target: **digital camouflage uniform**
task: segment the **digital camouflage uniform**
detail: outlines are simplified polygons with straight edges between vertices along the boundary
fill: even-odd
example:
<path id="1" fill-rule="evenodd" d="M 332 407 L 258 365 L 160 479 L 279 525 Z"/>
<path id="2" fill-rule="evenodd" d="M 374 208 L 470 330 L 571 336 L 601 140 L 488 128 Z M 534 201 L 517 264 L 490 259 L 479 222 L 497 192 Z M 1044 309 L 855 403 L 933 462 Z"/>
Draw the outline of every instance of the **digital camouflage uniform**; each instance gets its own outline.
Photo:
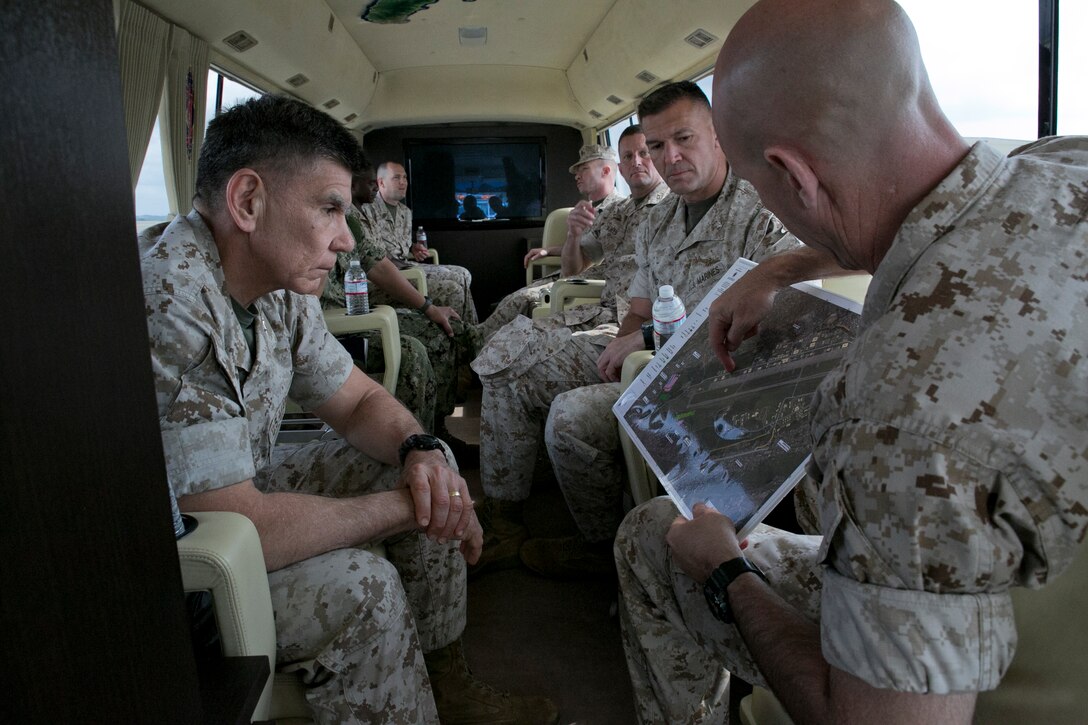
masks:
<path id="1" fill-rule="evenodd" d="M 1088 336 L 1088 138 L 1043 139 L 1006 159 L 981 143 L 908 215 L 868 289 L 860 333 L 840 366 L 823 381 L 814 403 L 813 465 L 797 493 L 799 517 L 807 530 L 824 535 L 808 540 L 762 526 L 760 542 L 801 543 L 782 561 L 765 555 L 767 544 L 746 550 L 780 593 L 820 626 L 822 651 L 829 663 L 879 688 L 932 694 L 993 690 L 1010 663 L 1017 643 L 1009 587 L 1040 587 L 1062 572 L 1076 554 L 1088 527 L 1088 441 L 1084 434 L 1088 379 L 1083 345 Z M 663 534 L 676 510 L 660 499 L 632 512 L 617 538 L 625 645 L 641 717 L 645 722 L 680 721 L 706 704 L 723 665 L 751 682 L 762 683 L 734 629 L 712 620 L 698 586 L 670 565 Z"/>
<path id="2" fill-rule="evenodd" d="M 227 486 L 250 479 L 263 491 L 286 490 L 346 497 L 395 487 L 400 469 L 376 462 L 339 439 L 314 443 L 287 450 L 273 448 L 288 396 L 309 410 L 321 405 L 345 383 L 353 366 L 349 354 L 327 333 L 317 298 L 278 290 L 255 300 L 255 359 L 230 302 L 216 244 L 199 214 L 195 212 L 146 230 L 139 238 L 152 362 L 168 478 L 177 497 Z M 304 670 L 313 686 L 306 692 L 318 722 L 438 722 L 422 655 L 456 640 L 463 630 L 466 610 L 464 562 L 455 545 L 439 545 L 415 532 L 385 540 L 388 561 L 357 547 L 331 551 L 269 574 L 277 631 L 277 663 Z"/>
<path id="3" fill-rule="evenodd" d="M 558 397 L 570 400 L 571 392 L 587 386 L 609 390 L 613 403 L 619 395 L 618 385 L 600 383 L 596 361 L 618 330 L 611 308 L 583 306 L 533 322 L 521 317 L 496 334 L 473 363 L 483 385 L 481 420 L 481 478 L 487 495 L 501 500 L 522 500 L 529 495 L 540 430 L 550 410 L 562 407 L 584 428 L 611 427 L 614 438 L 616 424 L 609 405 L 594 411 L 567 411 L 567 406 L 577 404 L 577 398 L 560 406 Z M 670 194 L 645 214 L 626 249 L 635 249 L 637 270 L 630 286 L 632 296 L 652 298 L 652 293 L 642 291 L 651 284 L 672 283 L 685 299 L 699 299 L 720 278 L 737 255 L 757 259 L 797 244 L 772 215 L 766 211 L 749 185 L 729 175 L 718 200 L 688 236 L 683 233 L 685 209 L 679 197 Z M 577 499 L 581 494 L 571 487 L 563 486 L 576 520 L 585 531 L 609 530 L 608 539 L 619 522 L 620 489 L 617 468 L 614 479 L 603 483 L 587 475 L 590 484 L 609 490 L 609 495 L 586 494 L 592 501 L 591 511 Z M 568 450 L 553 449 L 552 464 L 561 483 L 569 470 L 590 465 L 600 469 L 594 451 L 580 442 Z M 558 430 L 553 421 L 546 432 L 549 442 Z M 556 461 L 569 450 L 574 458 Z"/>
<path id="4" fill-rule="evenodd" d="M 452 413 L 456 405 L 457 369 L 472 359 L 475 352 L 475 335 L 470 327 L 452 319 L 454 338 L 449 338 L 441 328 L 416 310 L 396 307 L 401 337 L 402 353 L 401 366 L 397 381 L 396 397 L 414 414 L 426 430 L 433 431 L 436 422 L 440 428 L 446 416 Z M 322 297 L 322 303 L 327 306 L 345 307 L 343 278 L 351 259 L 358 259 L 366 273 L 387 256 L 384 249 L 372 241 L 360 223 L 361 215 L 353 206 L 348 214 L 348 222 L 356 241 L 353 253 L 338 253 L 336 266 L 331 270 Z M 365 338 L 369 341 L 364 369 L 369 371 L 380 370 L 382 365 L 382 347 L 380 336 L 374 332 L 343 335 L 342 340 L 351 352 L 360 348 L 352 341 Z M 379 289 L 369 280 L 370 303 L 375 305 L 374 295 Z"/>
<path id="5" fill-rule="evenodd" d="M 378 245 L 384 247 L 388 257 L 398 263 L 416 264 L 410 250 L 413 240 L 413 223 L 411 210 L 403 204 L 398 204 L 393 216 L 379 194 L 373 201 L 360 207 L 364 235 Z M 473 326 L 479 321 L 471 293 L 471 273 L 463 267 L 452 265 L 419 264 L 427 279 L 428 294 L 436 304 L 453 308 L 466 325 Z M 384 292 L 379 291 L 371 299 L 372 303 L 395 305 Z"/>
<path id="6" fill-rule="evenodd" d="M 485 342 L 500 329 L 518 316 L 532 317 L 533 310 L 541 304 L 551 289 L 552 284 L 560 277 L 559 273 L 553 273 L 528 285 L 504 297 L 486 319 L 477 326 L 481 341 Z M 602 220 L 605 210 L 612 209 L 631 201 L 614 189 L 595 206 L 598 213 L 593 225 L 584 233 L 580 243 L 585 247 L 593 231 Z M 585 270 L 581 276 L 587 279 L 605 279 L 600 268 L 601 256 L 591 258 L 596 266 Z M 655 191 L 660 191 L 663 187 L 666 194 L 667 188 L 662 182 Z M 599 250 L 599 243 L 594 248 Z"/>

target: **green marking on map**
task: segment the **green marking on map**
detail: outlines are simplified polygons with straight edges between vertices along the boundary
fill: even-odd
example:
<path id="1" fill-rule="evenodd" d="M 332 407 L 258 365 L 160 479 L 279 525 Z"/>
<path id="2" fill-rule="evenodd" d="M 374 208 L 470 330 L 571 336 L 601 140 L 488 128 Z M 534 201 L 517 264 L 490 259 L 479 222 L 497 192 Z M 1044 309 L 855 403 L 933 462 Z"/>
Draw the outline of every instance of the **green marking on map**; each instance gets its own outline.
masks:
<path id="1" fill-rule="evenodd" d="M 438 0 L 372 0 L 360 16 L 363 20 L 378 24 L 398 24 L 407 23 L 410 16 L 438 2 Z"/>

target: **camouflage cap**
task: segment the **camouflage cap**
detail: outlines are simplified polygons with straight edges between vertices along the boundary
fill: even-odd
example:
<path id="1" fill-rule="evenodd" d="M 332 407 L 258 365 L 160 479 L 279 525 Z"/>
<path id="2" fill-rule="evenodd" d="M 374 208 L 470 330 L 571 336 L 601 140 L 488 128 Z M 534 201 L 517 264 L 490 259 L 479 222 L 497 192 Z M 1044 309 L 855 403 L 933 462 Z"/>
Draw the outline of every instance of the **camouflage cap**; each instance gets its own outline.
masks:
<path id="1" fill-rule="evenodd" d="M 614 149 L 609 147 L 597 144 L 589 144 L 581 147 L 578 161 L 569 167 L 569 172 L 573 174 L 580 165 L 593 160 L 606 160 L 614 163 L 618 163 L 618 157 Z"/>

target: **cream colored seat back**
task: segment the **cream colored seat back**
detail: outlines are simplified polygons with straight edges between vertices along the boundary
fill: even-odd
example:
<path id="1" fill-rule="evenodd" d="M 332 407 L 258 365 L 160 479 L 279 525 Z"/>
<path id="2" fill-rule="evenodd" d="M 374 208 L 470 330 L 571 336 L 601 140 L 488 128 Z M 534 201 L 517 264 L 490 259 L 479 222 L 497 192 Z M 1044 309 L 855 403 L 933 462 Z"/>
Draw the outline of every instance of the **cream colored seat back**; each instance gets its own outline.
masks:
<path id="1" fill-rule="evenodd" d="M 543 230 L 541 247 L 561 246 L 565 242 L 567 231 L 567 218 L 573 207 L 557 208 L 550 212 L 546 218 Z M 530 285 L 537 276 L 545 276 L 553 270 L 557 271 L 561 269 L 559 257 L 543 257 L 532 261 L 526 268 L 526 285 Z"/>
<path id="2" fill-rule="evenodd" d="M 423 268 L 418 266 L 410 267 L 400 270 L 401 274 L 415 287 L 420 294 L 426 296 L 428 292 L 426 276 Z M 437 252 L 434 252 L 435 262 L 437 265 Z"/>
<path id="3" fill-rule="evenodd" d="M 617 423 L 632 502 L 636 506 L 658 495 L 660 486 L 657 478 L 634 443 L 626 433 L 622 426 Z M 627 356 L 621 370 L 621 385 L 625 389 L 629 386 L 653 357 L 652 351 L 637 351 Z"/>
<path id="4" fill-rule="evenodd" d="M 390 394 L 395 394 L 401 355 L 399 324 L 395 310 L 391 306 L 381 305 L 374 305 L 368 315 L 348 315 L 346 308 L 328 308 L 324 310 L 324 318 L 329 331 L 334 335 L 340 335 L 375 330 L 380 333 L 385 367 L 382 380 L 382 384 Z"/>
<path id="5" fill-rule="evenodd" d="M 300 675 L 287 671 L 276 671 L 276 631 L 269 586 L 258 531 L 247 517 L 231 512 L 202 512 L 191 515 L 199 521 L 195 530 L 177 542 L 184 591 L 211 591 L 213 608 L 224 656 L 267 656 L 272 673 L 253 713 L 253 722 L 274 719 L 281 725 L 312 722 L 312 717 Z M 384 547 L 377 545 L 368 548 L 376 554 L 384 556 Z"/>

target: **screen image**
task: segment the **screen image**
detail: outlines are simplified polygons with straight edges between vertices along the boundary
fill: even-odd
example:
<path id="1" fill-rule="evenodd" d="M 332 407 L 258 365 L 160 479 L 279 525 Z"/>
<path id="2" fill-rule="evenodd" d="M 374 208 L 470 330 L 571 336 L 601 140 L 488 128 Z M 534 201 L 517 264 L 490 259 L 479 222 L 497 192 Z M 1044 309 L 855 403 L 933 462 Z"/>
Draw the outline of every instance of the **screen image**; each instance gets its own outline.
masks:
<path id="1" fill-rule="evenodd" d="M 512 219 L 542 219 L 545 212 L 545 143 L 543 139 L 494 139 L 477 140 L 405 141 L 406 165 L 409 177 L 408 202 L 415 219 L 446 220 L 467 222 Z"/>

